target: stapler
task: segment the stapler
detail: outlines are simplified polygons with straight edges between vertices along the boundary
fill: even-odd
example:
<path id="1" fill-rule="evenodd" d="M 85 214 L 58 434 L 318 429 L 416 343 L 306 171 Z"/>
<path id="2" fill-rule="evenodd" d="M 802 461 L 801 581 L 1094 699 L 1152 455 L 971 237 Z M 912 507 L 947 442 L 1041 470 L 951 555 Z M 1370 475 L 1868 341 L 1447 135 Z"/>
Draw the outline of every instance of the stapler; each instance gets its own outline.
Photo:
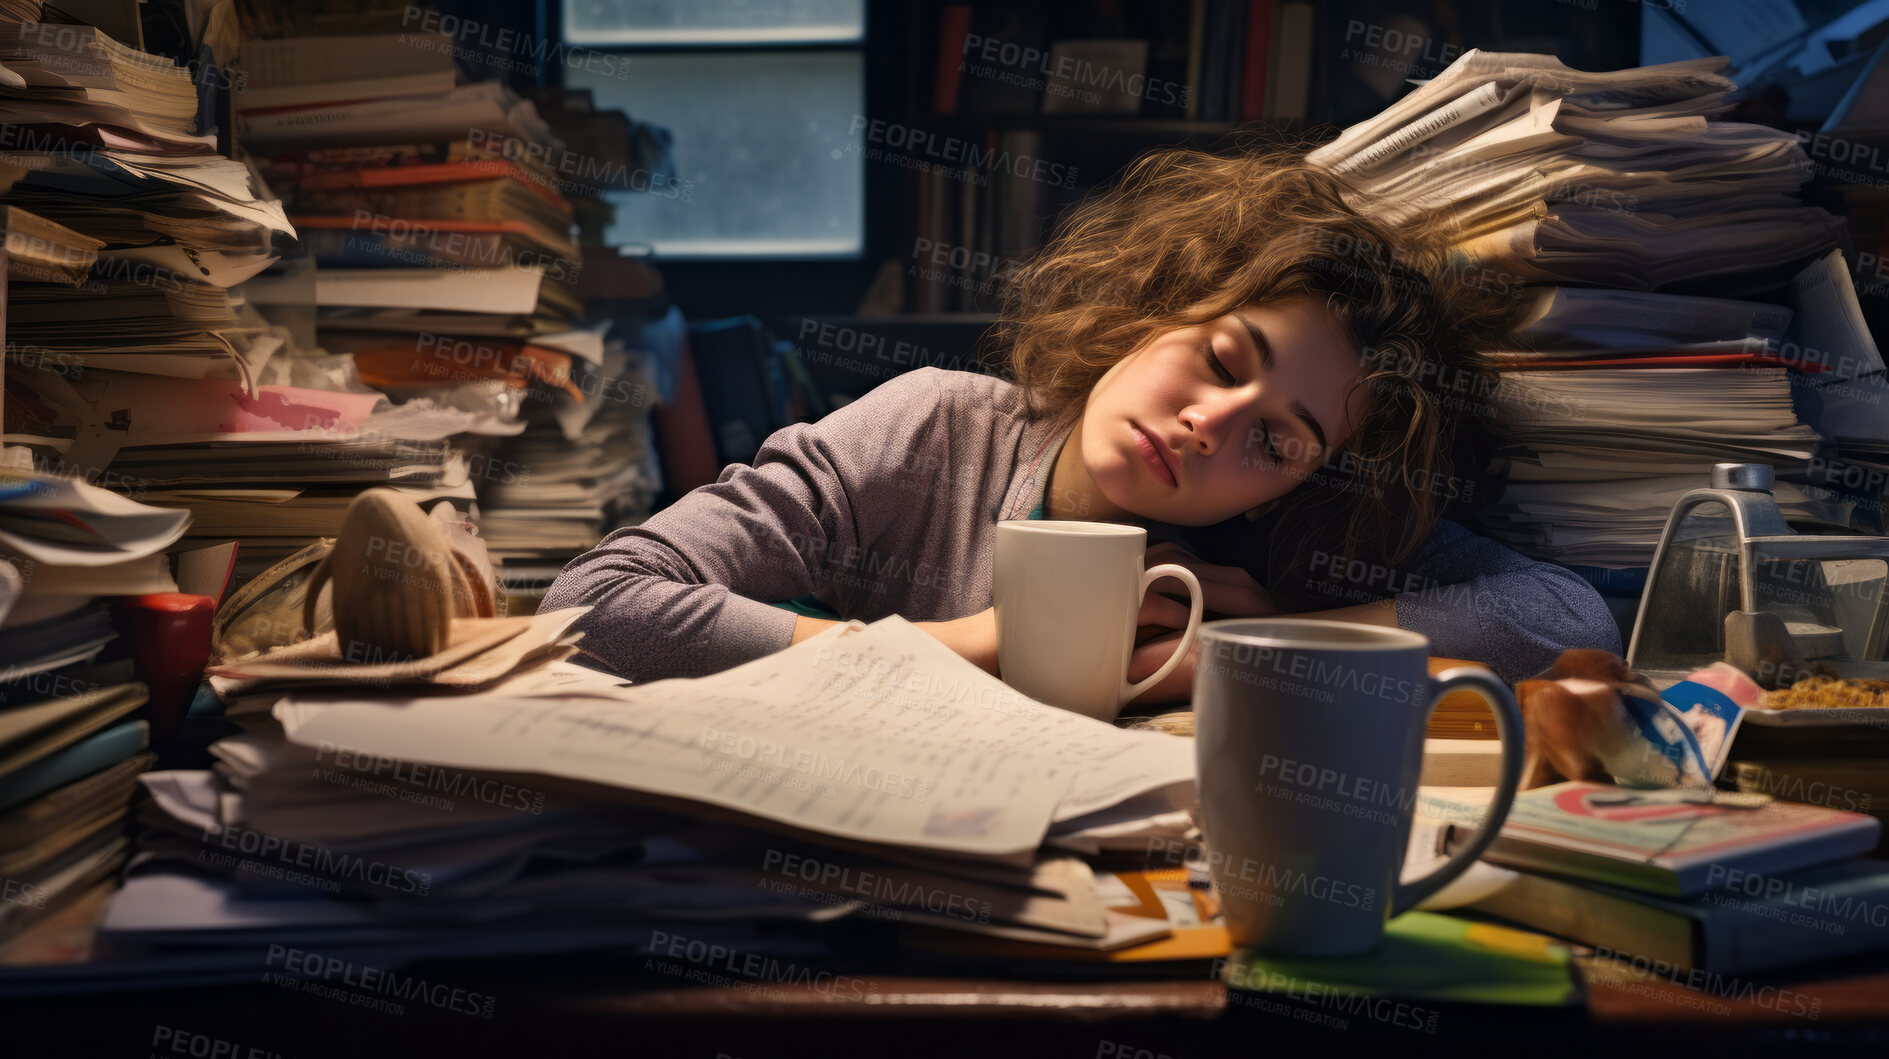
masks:
<path id="1" fill-rule="evenodd" d="M 1640 603 L 1627 654 L 1628 665 L 1664 687 L 1717 660 L 1734 665 L 1766 689 L 1785 687 L 1813 671 L 1844 678 L 1889 679 L 1884 643 L 1889 640 L 1889 536 L 1796 534 L 1788 528 L 1772 493 L 1773 473 L 1768 464 L 1716 463 L 1708 487 L 1685 492 L 1668 517 Z"/>

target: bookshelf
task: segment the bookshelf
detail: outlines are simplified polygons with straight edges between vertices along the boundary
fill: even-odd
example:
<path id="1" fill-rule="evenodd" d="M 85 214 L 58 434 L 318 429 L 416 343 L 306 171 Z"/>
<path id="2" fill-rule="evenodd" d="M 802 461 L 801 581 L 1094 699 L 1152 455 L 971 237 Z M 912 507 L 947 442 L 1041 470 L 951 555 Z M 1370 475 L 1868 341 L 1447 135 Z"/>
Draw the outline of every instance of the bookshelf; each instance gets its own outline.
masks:
<path id="1" fill-rule="evenodd" d="M 1062 213 L 1105 184 L 1138 155 L 1162 147 L 1213 148 L 1238 138 L 1297 139 L 1303 132 L 1303 114 L 1277 115 L 1259 108 L 1245 116 L 1267 124 L 1241 125 L 1238 46 L 1211 38 L 1209 17 L 1224 19 L 1261 5 L 1242 0 L 1162 5 L 1055 4 L 1038 1 L 1007 5 L 929 2 L 915 5 L 904 44 L 909 61 L 902 104 L 890 122 L 930 141 L 930 158 L 908 148 L 896 164 L 916 163 L 901 181 L 892 247 L 903 264 L 903 311 L 918 314 L 989 313 L 996 308 L 1003 264 L 1039 246 Z M 1211 70 L 1204 70 L 1208 51 L 1215 51 Z"/>
<path id="2" fill-rule="evenodd" d="M 1172 146 L 1213 149 L 1323 142 L 1408 91 L 1408 80 L 1432 77 L 1466 50 L 1551 51 L 1576 68 L 1605 69 L 1635 65 L 1639 24 L 1636 11 L 1503 0 L 1461 11 L 1350 0 L 1197 0 L 1159 5 L 1088 2 L 953 3 L 923 0 L 902 13 L 903 90 L 897 107 L 872 107 L 891 126 L 952 146 L 947 159 L 885 144 L 889 158 L 900 167 L 895 218 L 879 222 L 888 232 L 873 243 L 902 266 L 904 312 L 917 313 L 990 312 L 996 308 L 991 261 L 1008 260 L 1041 244 L 1059 216 L 1148 150 Z M 1027 175 L 979 172 L 962 161 L 1007 153 L 1042 160 L 1074 178 L 1043 180 L 1030 165 Z M 972 177 L 938 175 L 941 159 Z M 943 247 L 942 267 L 929 259 Z"/>

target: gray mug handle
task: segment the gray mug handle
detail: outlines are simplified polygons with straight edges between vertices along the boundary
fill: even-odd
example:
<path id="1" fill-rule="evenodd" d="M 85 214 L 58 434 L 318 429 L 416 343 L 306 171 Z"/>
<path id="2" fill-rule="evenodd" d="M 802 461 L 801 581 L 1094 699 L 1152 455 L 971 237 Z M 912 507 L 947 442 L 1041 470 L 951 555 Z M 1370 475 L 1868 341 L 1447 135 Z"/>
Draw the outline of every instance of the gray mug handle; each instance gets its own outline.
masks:
<path id="1" fill-rule="evenodd" d="M 1524 750 L 1521 710 L 1508 687 L 1490 671 L 1479 667 L 1459 667 L 1443 671 L 1432 679 L 1430 703 L 1424 714 L 1425 726 L 1442 696 L 1458 687 L 1478 692 L 1495 712 L 1502 749 L 1502 770 L 1496 796 L 1474 838 L 1434 870 L 1418 879 L 1394 886 L 1390 916 L 1407 911 L 1467 870 L 1482 854 L 1497 835 L 1510 810 L 1521 779 Z"/>

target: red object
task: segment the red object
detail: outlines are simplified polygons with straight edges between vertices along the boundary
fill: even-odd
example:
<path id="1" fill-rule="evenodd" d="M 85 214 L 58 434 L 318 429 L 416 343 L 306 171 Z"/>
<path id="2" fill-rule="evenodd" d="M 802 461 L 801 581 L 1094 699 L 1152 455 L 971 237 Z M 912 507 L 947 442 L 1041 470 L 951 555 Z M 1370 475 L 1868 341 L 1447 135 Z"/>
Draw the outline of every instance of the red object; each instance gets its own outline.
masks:
<path id="1" fill-rule="evenodd" d="M 701 485 L 711 484 L 719 478 L 720 468 L 692 355 L 686 344 L 679 370 L 679 384 L 673 406 L 657 406 L 652 413 L 652 420 L 658 432 L 663 472 L 667 488 L 678 497 Z"/>
<path id="2" fill-rule="evenodd" d="M 524 185 L 565 216 L 571 216 L 572 206 L 548 181 L 509 161 L 494 159 L 484 160 L 391 166 L 368 166 L 345 170 L 311 171 L 300 175 L 297 182 L 303 189 L 326 190 L 404 186 L 435 183 L 467 183 L 497 179 L 511 179 Z"/>
<path id="3" fill-rule="evenodd" d="M 941 14 L 938 52 L 934 83 L 934 112 L 941 115 L 955 114 L 962 76 L 963 52 L 972 22 L 973 10 L 970 5 L 954 4 L 945 6 Z"/>
<path id="4" fill-rule="evenodd" d="M 138 677 L 149 687 L 148 715 L 151 723 L 151 746 L 160 749 L 170 744 L 201 682 L 210 652 L 215 603 L 210 597 L 180 593 L 159 593 L 124 598 L 114 607 L 114 623 L 129 648 Z"/>
<path id="5" fill-rule="evenodd" d="M 1241 102 L 1239 118 L 1243 121 L 1252 121 L 1265 118 L 1265 100 L 1269 68 L 1273 17 L 1273 0 L 1251 0 L 1247 18 L 1247 29 L 1241 87 Z"/>

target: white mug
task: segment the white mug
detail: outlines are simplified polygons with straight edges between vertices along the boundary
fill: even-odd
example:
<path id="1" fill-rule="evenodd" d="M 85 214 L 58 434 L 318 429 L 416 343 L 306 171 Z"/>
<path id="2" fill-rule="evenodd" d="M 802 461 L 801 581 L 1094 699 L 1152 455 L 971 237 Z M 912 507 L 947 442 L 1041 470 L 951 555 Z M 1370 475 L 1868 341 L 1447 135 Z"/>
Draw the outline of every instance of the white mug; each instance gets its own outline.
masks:
<path id="1" fill-rule="evenodd" d="M 1468 868 L 1495 837 L 1511 806 L 1521 775 L 1523 744 L 1520 709 L 1506 685 L 1489 670 L 1468 666 L 1428 675 L 1428 638 L 1408 630 L 1316 619 L 1266 618 L 1213 621 L 1203 626 L 1194 684 L 1199 820 L 1229 933 L 1236 944 L 1282 954 L 1313 956 L 1356 954 L 1376 946 L 1388 919 L 1407 910 Z M 1435 870 L 1409 882 L 1400 879 L 1416 802 L 1428 718 L 1443 693 L 1461 687 L 1479 693 L 1495 710 L 1502 747 L 1501 782 L 1477 837 Z"/>
<path id="2" fill-rule="evenodd" d="M 1180 565 L 1164 564 L 1144 570 L 1147 530 L 1131 525 L 1061 520 L 1007 520 L 996 526 L 994 592 L 1001 679 L 1032 699 L 1112 722 L 1124 705 L 1169 674 L 1193 646 L 1201 622 L 1204 595 L 1193 573 Z M 1151 583 L 1164 576 L 1176 577 L 1189 587 L 1191 605 L 1188 623 L 1174 655 L 1150 677 L 1132 685 L 1127 679 L 1142 600 Z"/>

